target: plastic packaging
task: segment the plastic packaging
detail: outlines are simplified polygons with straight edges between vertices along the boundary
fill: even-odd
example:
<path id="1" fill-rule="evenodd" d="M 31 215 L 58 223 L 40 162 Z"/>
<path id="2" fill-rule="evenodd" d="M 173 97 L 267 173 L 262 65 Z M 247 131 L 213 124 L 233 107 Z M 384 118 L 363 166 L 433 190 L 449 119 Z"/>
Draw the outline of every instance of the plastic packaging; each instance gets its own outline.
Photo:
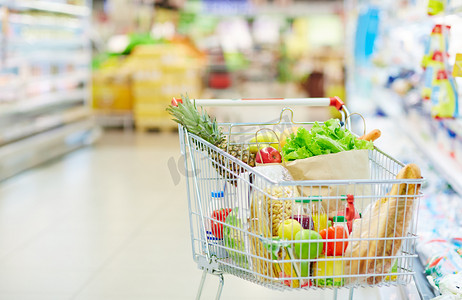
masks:
<path id="1" fill-rule="evenodd" d="M 431 99 L 432 103 L 431 115 L 435 118 L 452 118 L 457 117 L 458 113 L 458 94 L 456 85 L 454 79 L 444 70 L 440 70 L 437 75 L 436 84 L 433 86 Z"/>
<path id="2" fill-rule="evenodd" d="M 311 203 L 311 207 L 312 219 L 315 231 L 319 232 L 324 229 L 328 228 L 328 220 L 326 212 L 324 210 L 322 203 L 322 199 L 323 198 L 314 196 L 309 198 L 309 200 Z"/>
<path id="3" fill-rule="evenodd" d="M 230 212 L 226 218 L 225 225 L 223 231 L 223 242 L 226 247 L 235 249 L 237 251 L 228 251 L 229 257 L 238 265 L 244 268 L 248 268 L 248 261 L 247 257 L 244 253 L 248 253 L 246 250 L 249 244 L 248 237 L 242 230 L 248 230 L 248 223 L 241 219 L 239 215 L 239 208 L 237 207 Z M 240 229 L 236 229 L 230 226 L 236 227 Z"/>
<path id="4" fill-rule="evenodd" d="M 310 205 L 311 201 L 306 199 L 296 199 L 292 210 L 293 214 L 292 219 L 296 220 L 302 225 L 303 229 L 309 229 L 313 230 L 314 229 L 314 225 L 311 212 Z"/>
<path id="5" fill-rule="evenodd" d="M 343 260 L 333 260 L 333 259 L 337 258 L 343 258 L 340 256 L 336 257 L 332 256 L 333 257 L 326 256 L 324 257 L 320 257 L 320 259 L 331 259 L 332 260 L 320 261 L 316 262 L 313 267 L 313 276 L 317 277 L 318 276 L 326 276 L 328 278 L 316 279 L 315 281 L 315 285 L 320 287 L 333 286 L 340 287 L 338 286 L 343 286 L 345 282 L 344 278 L 338 277 L 333 278 L 333 276 L 338 276 L 343 275 L 344 271 L 345 265 Z M 327 276 L 332 276 L 332 278 L 330 278 Z"/>
<path id="6" fill-rule="evenodd" d="M 338 211 L 337 214 L 339 216 L 345 216 L 347 223 L 348 234 L 349 233 L 351 233 L 353 225 L 353 221 L 360 218 L 360 215 L 356 209 L 354 205 L 354 196 L 350 194 L 346 196 L 345 202 L 343 210 Z"/>
<path id="7" fill-rule="evenodd" d="M 223 243 L 223 239 L 217 238 L 211 231 L 207 231 L 207 241 L 209 246 L 210 254 L 215 256 L 220 259 L 226 258 L 229 256 L 228 255 L 227 251 L 223 248 L 224 244 Z"/>

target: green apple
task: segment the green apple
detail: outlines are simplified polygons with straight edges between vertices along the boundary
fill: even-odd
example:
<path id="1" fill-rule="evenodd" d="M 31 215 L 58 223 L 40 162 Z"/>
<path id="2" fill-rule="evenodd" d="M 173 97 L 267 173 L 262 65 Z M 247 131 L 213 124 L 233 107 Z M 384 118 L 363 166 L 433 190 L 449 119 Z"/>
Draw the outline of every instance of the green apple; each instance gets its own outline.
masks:
<path id="1" fill-rule="evenodd" d="M 301 242 L 293 244 L 295 255 L 300 258 L 305 259 L 313 259 L 318 257 L 322 253 L 324 245 L 322 241 L 318 242 L 313 242 L 310 240 L 322 240 L 321 236 L 318 232 L 311 230 L 306 229 L 304 230 L 300 230 L 295 236 L 295 240 L 300 240 Z"/>
<path id="2" fill-rule="evenodd" d="M 256 137 L 253 137 L 250 141 L 249 151 L 252 153 L 256 153 L 261 149 L 270 146 L 278 150 L 279 152 L 279 145 L 278 140 L 279 134 L 276 133 L 276 136 L 273 132 L 269 131 L 264 131 L 266 132 L 259 132 L 258 135 L 258 146 Z M 264 147 L 261 146 L 264 144 Z"/>
<path id="3" fill-rule="evenodd" d="M 291 219 L 287 219 L 285 220 L 279 224 L 278 229 L 278 235 L 280 238 L 284 238 L 289 240 L 293 240 L 297 233 L 303 229 L 301 225 L 298 221 Z"/>
<path id="4" fill-rule="evenodd" d="M 309 275 L 310 267 L 310 263 L 308 262 L 301 262 L 301 276 L 304 277 L 308 277 Z"/>

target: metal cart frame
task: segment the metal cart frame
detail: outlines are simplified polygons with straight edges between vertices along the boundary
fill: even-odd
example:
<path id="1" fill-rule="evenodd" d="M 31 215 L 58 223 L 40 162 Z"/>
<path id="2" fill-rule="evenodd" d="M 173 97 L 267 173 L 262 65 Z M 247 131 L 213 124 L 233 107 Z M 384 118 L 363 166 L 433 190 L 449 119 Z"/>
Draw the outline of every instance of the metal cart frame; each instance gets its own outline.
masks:
<path id="1" fill-rule="evenodd" d="M 395 179 L 403 164 L 376 148 L 368 151 L 371 179 L 345 180 L 276 181 L 242 161 L 248 154 L 252 144 L 251 137 L 255 135 L 255 128 L 285 126 L 312 126 L 314 122 L 294 122 L 292 109 L 286 107 L 282 109 L 279 121 L 264 123 L 220 123 L 227 138 L 228 152 L 232 146 L 242 153 L 240 160 L 179 126 L 181 154 L 185 156 L 185 168 L 192 176 L 187 177 L 188 204 L 193 258 L 203 272 L 196 298 L 200 299 L 207 273 L 218 276 L 219 282 L 216 299 L 220 298 L 224 283 L 224 274 L 231 274 L 252 282 L 274 289 L 287 290 L 333 289 L 336 300 L 338 288 L 349 287 L 349 299 L 353 298 L 353 291 L 355 287 L 386 285 L 401 285 L 409 283 L 414 276 L 413 261 L 415 257 L 415 231 L 417 220 L 415 211 L 422 193 L 399 196 L 387 196 L 393 185 L 405 184 L 408 191 L 410 185 L 420 185 L 424 179 Z M 351 237 L 332 240 L 334 247 L 350 243 L 367 243 L 368 247 L 375 244 L 375 253 L 366 257 L 342 256 L 318 256 L 314 258 L 302 257 L 301 253 L 294 255 L 297 245 L 301 251 L 304 246 L 293 240 L 273 241 L 274 232 L 255 231 L 256 227 L 261 228 L 264 214 L 272 227 L 273 209 L 282 205 L 283 211 L 298 203 L 307 203 L 304 207 L 312 204 L 325 187 L 338 192 L 324 195 L 322 201 L 338 201 L 345 195 L 339 195 L 340 191 L 347 190 L 354 195 L 363 210 L 367 205 L 388 197 L 404 206 L 404 216 L 398 216 L 398 208 L 380 207 L 387 215 L 395 216 L 394 220 L 386 220 L 386 225 L 394 221 L 394 236 L 369 238 Z M 196 106 L 334 106 L 341 114 L 341 125 L 350 130 L 350 112 L 338 97 L 328 98 L 258 99 L 194 99 Z M 350 267 L 350 274 L 328 274 L 327 263 L 332 264 L 333 270 L 340 265 L 343 272 L 346 264 L 356 261 L 358 265 L 364 260 L 379 271 L 357 271 Z M 229 215 L 233 210 L 236 223 L 230 223 L 226 220 L 210 216 L 229 206 Z M 210 193 L 224 186 L 226 192 L 218 199 L 210 199 Z M 325 240 L 304 241 L 310 251 L 319 243 L 327 244 Z M 386 245 L 400 249 L 396 254 L 386 256 L 385 249 Z M 325 266 L 321 274 L 311 275 L 317 265 L 318 271 L 323 262 Z M 393 262 L 396 267 L 394 271 L 383 266 Z M 290 120 L 283 120 L 283 113 L 291 112 Z M 378 243 L 385 244 L 383 253 L 379 253 Z M 264 204 L 256 204 L 258 197 L 266 199 Z M 253 214 L 258 210 L 266 212 L 256 218 Z M 302 275 L 303 263 L 307 264 L 307 274 Z M 284 192 L 276 197 L 274 189 L 280 189 Z M 398 219 L 403 217 L 402 228 L 398 228 Z"/>

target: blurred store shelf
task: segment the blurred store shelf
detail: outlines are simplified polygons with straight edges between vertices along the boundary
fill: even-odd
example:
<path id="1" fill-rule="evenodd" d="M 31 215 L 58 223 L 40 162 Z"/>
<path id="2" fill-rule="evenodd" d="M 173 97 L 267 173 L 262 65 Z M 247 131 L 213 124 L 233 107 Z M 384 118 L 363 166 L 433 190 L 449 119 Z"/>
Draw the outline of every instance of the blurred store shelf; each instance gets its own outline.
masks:
<path id="1" fill-rule="evenodd" d="M 90 1 L 75 1 L 71 4 L 48 0 L 43 1 L 27 0 L 0 0 L 0 20 L 4 29 L 1 36 L 2 48 L 0 64 L 0 151 L 0 181 L 35 165 L 91 143 L 97 135 L 98 129 L 89 108 L 91 71 L 91 45 L 89 36 L 90 14 Z"/>
<path id="2" fill-rule="evenodd" d="M 15 114 L 21 114 L 35 112 L 39 110 L 47 109 L 53 106 L 74 103 L 83 102 L 89 92 L 85 89 L 76 89 L 78 90 L 66 91 L 61 91 L 42 94 L 38 96 L 32 97 L 26 100 L 19 101 L 11 105 L 0 105 L 0 116 Z"/>
<path id="3" fill-rule="evenodd" d="M 444 150 L 442 143 L 438 144 L 434 137 L 422 129 L 424 124 L 429 122 L 418 115 L 413 115 L 413 119 L 407 118 L 400 118 L 400 127 L 404 129 L 408 136 L 424 154 L 438 172 L 451 186 L 459 195 L 462 195 L 462 167 L 449 152 Z M 446 143 L 451 143 L 448 139 Z"/>
<path id="4" fill-rule="evenodd" d="M 85 17 L 90 15 L 91 11 L 89 7 L 80 5 L 75 5 L 60 3 L 49 1 L 22 0 L 21 0 L 0 0 L 0 5 L 19 10 L 28 10 L 28 9 L 59 13 Z"/>
<path id="5" fill-rule="evenodd" d="M 0 180 L 4 180 L 25 170 L 56 157 L 93 143 L 100 136 L 100 130 L 96 127 L 93 120 L 87 119 L 44 132 L 19 141 L 17 142 L 0 147 Z"/>

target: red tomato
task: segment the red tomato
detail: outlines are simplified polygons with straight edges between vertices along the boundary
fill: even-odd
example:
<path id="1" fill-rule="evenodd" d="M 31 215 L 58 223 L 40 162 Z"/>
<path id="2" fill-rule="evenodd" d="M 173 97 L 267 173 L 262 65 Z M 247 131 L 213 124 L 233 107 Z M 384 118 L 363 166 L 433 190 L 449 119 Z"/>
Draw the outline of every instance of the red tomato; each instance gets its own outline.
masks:
<path id="1" fill-rule="evenodd" d="M 334 226 L 320 231 L 320 235 L 321 235 L 323 239 L 327 239 L 331 240 L 348 238 L 348 233 L 343 226 Z M 338 256 L 343 254 L 349 243 L 345 241 L 341 242 L 334 241 L 330 242 L 325 242 L 323 254 L 324 252 L 326 256 Z"/>
<path id="2" fill-rule="evenodd" d="M 224 208 L 226 209 L 222 209 L 213 211 L 212 215 L 212 219 L 223 222 L 224 223 L 228 214 L 233 210 L 230 208 Z M 224 238 L 223 237 L 223 224 L 216 222 L 212 220 L 211 223 L 212 234 L 216 237 L 220 239 Z"/>

